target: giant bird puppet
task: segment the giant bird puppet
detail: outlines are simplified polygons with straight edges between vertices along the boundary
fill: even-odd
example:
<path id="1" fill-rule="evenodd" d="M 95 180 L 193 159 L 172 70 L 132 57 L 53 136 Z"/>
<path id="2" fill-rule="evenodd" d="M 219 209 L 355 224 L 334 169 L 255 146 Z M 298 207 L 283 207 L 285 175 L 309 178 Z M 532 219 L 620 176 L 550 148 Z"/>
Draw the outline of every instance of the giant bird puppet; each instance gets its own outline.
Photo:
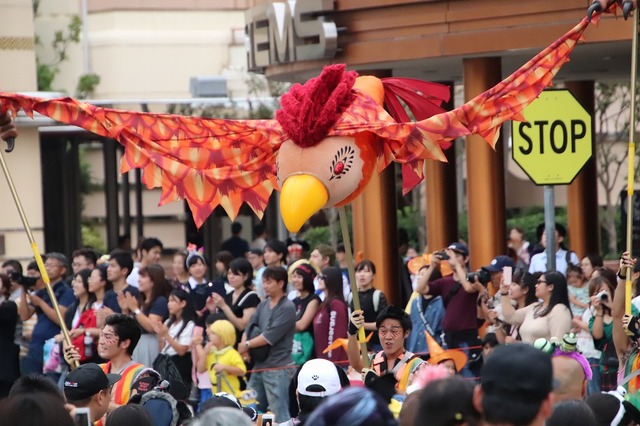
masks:
<path id="1" fill-rule="evenodd" d="M 446 161 L 444 153 L 454 138 L 478 133 L 494 148 L 500 127 L 506 120 L 524 120 L 521 111 L 547 87 L 570 55 L 592 18 L 620 2 L 597 1 L 601 6 L 589 11 L 589 16 L 497 85 L 456 109 L 445 112 L 439 107 L 450 95 L 446 86 L 409 79 L 383 79 L 358 75 L 341 64 L 325 67 L 321 74 L 302 85 L 296 84 L 281 98 L 281 107 L 273 120 L 225 120 L 123 111 L 98 107 L 69 98 L 46 100 L 14 93 L 0 93 L 0 118 L 8 111 L 15 115 L 21 108 L 30 117 L 35 112 L 67 124 L 78 126 L 96 134 L 117 140 L 125 149 L 120 169 L 123 173 L 135 168 L 143 169 L 142 179 L 148 188 L 162 187 L 161 204 L 186 198 L 196 223 L 199 227 L 219 204 L 233 220 L 244 202 L 258 215 L 262 216 L 273 188 L 281 191 L 280 208 L 286 227 L 296 233 L 314 213 L 323 208 L 344 206 L 360 195 L 374 174 L 394 162 L 402 163 L 404 192 L 410 190 L 423 178 L 424 160 Z M 0 136 L 12 136 L 15 130 L 0 121 Z M 367 365 L 364 335 L 360 332 L 363 365 Z M 417 121 L 411 121 L 399 98 L 408 106 Z M 355 283 L 352 278 L 355 308 L 359 308 Z"/>
<path id="2" fill-rule="evenodd" d="M 31 117 L 36 112 L 63 123 L 78 126 L 96 134 L 117 140 L 125 149 L 121 164 L 121 173 L 138 167 L 143 170 L 143 182 L 148 188 L 161 187 L 160 205 L 185 198 L 199 227 L 219 204 L 233 220 L 244 202 L 261 218 L 273 188 L 281 191 L 280 209 L 286 226 L 292 232 L 297 232 L 309 217 L 320 209 L 348 204 L 364 190 L 373 174 L 381 171 L 392 162 L 402 163 L 403 191 L 408 191 L 422 179 L 424 160 L 447 161 L 443 152 L 455 138 L 471 134 L 479 134 L 493 147 L 497 141 L 500 125 L 507 120 L 522 120 L 521 111 L 545 89 L 570 55 L 589 23 L 586 17 L 575 27 L 497 85 L 456 109 L 444 112 L 439 106 L 449 98 L 449 88 L 440 85 L 411 79 L 383 79 L 358 75 L 341 64 L 325 67 L 321 74 L 302 85 L 296 84 L 281 98 L 281 108 L 272 120 L 234 120 L 124 111 L 99 107 L 70 98 L 44 99 L 13 93 L 0 93 L 1 113 L 9 110 L 14 114 L 22 109 Z M 417 121 L 411 121 L 397 98 L 408 104 Z"/>

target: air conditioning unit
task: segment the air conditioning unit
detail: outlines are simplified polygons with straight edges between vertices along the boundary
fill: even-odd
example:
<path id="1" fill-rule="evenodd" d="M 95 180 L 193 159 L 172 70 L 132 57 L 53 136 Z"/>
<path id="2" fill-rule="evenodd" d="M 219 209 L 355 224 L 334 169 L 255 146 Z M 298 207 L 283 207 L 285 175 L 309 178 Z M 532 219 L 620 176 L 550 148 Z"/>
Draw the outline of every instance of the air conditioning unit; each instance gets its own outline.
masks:
<path id="1" fill-rule="evenodd" d="M 193 98 L 223 97 L 228 97 L 227 86 L 227 81 L 225 76 L 196 76 L 190 78 L 190 93 Z"/>

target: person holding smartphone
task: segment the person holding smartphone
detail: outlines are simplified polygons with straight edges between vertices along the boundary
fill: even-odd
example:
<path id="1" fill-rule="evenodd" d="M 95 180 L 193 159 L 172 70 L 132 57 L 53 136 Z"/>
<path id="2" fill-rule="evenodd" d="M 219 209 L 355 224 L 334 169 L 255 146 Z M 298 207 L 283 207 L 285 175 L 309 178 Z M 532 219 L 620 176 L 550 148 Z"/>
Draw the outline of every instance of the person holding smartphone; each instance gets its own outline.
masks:
<path id="1" fill-rule="evenodd" d="M 490 273 L 491 279 L 484 290 L 481 293 L 478 300 L 482 313 L 487 322 L 487 332 L 490 333 L 501 327 L 504 320 L 500 300 L 500 287 L 504 277 L 505 284 L 510 285 L 512 280 L 512 271 L 515 266 L 513 261 L 509 256 L 503 255 L 498 255 L 488 265 L 481 267 Z"/>
<path id="2" fill-rule="evenodd" d="M 88 363 L 80 366 L 70 372 L 65 379 L 64 384 L 64 392 L 67 402 L 75 406 L 71 412 L 72 418 L 81 419 L 83 414 L 88 410 L 90 425 L 98 421 L 107 413 L 111 399 L 111 387 L 121 379 L 121 375 L 117 374 L 105 373 L 99 365 L 92 363 Z M 82 426 L 87 426 L 86 421 Z"/>

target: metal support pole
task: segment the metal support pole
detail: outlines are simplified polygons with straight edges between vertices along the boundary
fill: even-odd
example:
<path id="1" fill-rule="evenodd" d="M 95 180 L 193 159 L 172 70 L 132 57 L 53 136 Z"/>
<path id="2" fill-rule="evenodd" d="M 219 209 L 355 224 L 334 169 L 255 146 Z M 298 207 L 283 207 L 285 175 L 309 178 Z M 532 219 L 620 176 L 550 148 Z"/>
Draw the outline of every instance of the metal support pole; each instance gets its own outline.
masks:
<path id="1" fill-rule="evenodd" d="M 546 271 L 556 271 L 556 251 L 555 230 L 556 232 L 555 223 L 555 209 L 554 190 L 554 186 L 550 185 L 544 185 L 544 209 L 545 225 L 546 247 L 545 251 L 547 255 L 547 260 Z"/>

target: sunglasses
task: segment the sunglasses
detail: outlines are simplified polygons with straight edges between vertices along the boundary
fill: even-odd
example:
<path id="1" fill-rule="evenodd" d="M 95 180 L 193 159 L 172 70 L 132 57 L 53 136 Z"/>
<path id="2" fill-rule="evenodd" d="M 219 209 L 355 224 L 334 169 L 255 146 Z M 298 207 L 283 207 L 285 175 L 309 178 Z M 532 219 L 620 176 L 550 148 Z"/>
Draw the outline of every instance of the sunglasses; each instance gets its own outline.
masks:
<path id="1" fill-rule="evenodd" d="M 326 280 L 327 276 L 323 274 L 318 274 L 317 276 L 319 280 Z"/>

